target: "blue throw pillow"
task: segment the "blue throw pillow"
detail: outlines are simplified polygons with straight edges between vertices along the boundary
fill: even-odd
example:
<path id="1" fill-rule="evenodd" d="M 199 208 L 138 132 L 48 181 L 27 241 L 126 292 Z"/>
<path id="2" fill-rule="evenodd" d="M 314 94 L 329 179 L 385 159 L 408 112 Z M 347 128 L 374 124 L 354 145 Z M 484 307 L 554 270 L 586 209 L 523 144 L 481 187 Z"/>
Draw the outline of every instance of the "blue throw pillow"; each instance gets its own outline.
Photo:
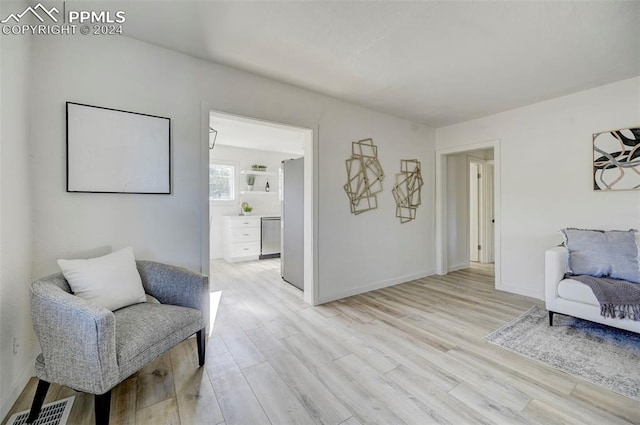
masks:
<path id="1" fill-rule="evenodd" d="M 636 241 L 636 230 L 622 231 L 587 230 L 571 228 L 562 230 L 569 253 L 569 260 L 568 273 L 576 275 L 590 275 L 596 277 L 609 277 L 624 280 L 635 283 L 640 283 L 640 270 L 638 245 Z"/>

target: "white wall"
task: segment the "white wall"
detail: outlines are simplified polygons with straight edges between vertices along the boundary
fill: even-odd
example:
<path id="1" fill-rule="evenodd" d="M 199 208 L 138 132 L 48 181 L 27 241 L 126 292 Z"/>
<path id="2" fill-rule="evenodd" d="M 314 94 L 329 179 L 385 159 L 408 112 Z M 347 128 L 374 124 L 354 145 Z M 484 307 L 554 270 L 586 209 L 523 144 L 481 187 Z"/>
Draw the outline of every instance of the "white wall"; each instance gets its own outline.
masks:
<path id="1" fill-rule="evenodd" d="M 480 119 L 437 129 L 437 148 L 442 149 L 497 139 L 501 139 L 502 193 L 501 202 L 502 224 L 502 289 L 541 298 L 543 294 L 544 250 L 561 242 L 558 230 L 565 227 L 576 227 L 606 229 L 640 228 L 640 191 L 594 192 L 592 188 L 592 133 L 614 129 L 640 125 L 640 77 L 638 77 Z"/>
<path id="2" fill-rule="evenodd" d="M 39 276 L 56 270 L 55 258 L 98 255 L 112 248 L 131 245 L 138 257 L 164 261 L 197 269 L 201 268 L 201 238 L 207 238 L 207 230 L 201 227 L 200 195 L 201 129 L 202 104 L 210 105 L 214 110 L 313 129 L 319 147 L 318 242 L 320 300 L 327 300 L 384 285 L 431 273 L 434 267 L 433 250 L 433 159 L 435 131 L 430 128 L 237 70 L 217 65 L 124 37 L 37 37 L 34 41 L 34 91 L 39 97 L 33 104 L 32 140 L 39 148 L 34 151 L 35 217 L 34 273 Z M 67 100 L 170 117 L 172 121 L 173 194 L 169 196 L 139 195 L 71 194 L 65 192 L 64 104 Z M 348 201 L 342 189 L 346 176 L 344 161 L 350 155 L 351 141 L 372 136 L 378 145 L 387 178 L 379 209 L 356 217 L 349 214 Z M 400 157 L 422 159 L 425 182 L 424 202 L 414 223 L 399 225 L 390 191 L 394 173 L 399 171 Z"/>
<path id="3" fill-rule="evenodd" d="M 4 417 L 18 396 L 32 373 L 37 343 L 35 339 L 30 318 L 29 287 L 31 280 L 32 232 L 31 169 L 29 162 L 28 121 L 29 123 L 28 103 L 32 93 L 29 88 L 30 74 L 30 38 L 21 36 L 0 36 L 0 89 L 1 95 L 0 116 L 0 203 L 1 207 L 0 222 L 0 418 Z M 0 16 L 5 16 L 11 10 L 24 8 L 24 3 L 0 4 Z M 13 337 L 19 342 L 18 354 L 13 354 Z"/>
<path id="4" fill-rule="evenodd" d="M 320 251 L 320 298 L 324 301 L 338 298 L 433 274 L 435 269 L 434 250 L 434 155 L 431 132 L 428 128 L 366 110 L 343 104 L 326 111 L 320 123 L 320 221 L 319 225 Z M 384 191 L 378 195 L 378 209 L 355 216 L 350 213 L 348 199 L 342 187 L 346 182 L 346 168 L 345 161 L 351 154 L 351 141 L 371 137 L 378 148 L 379 160 L 386 176 L 383 182 Z M 400 159 L 420 159 L 425 184 L 422 190 L 422 205 L 418 208 L 416 220 L 403 224 L 395 216 L 395 204 L 391 191 L 395 181 L 395 175 L 400 172 Z"/>
<path id="5" fill-rule="evenodd" d="M 262 164 L 268 167 L 267 171 L 277 173 L 282 160 L 299 157 L 300 155 L 289 154 L 278 152 L 239 148 L 230 146 L 216 145 L 214 149 L 210 151 L 210 162 L 220 162 L 235 165 L 236 173 L 236 186 L 235 201 L 210 201 L 210 259 L 223 258 L 223 245 L 222 241 L 223 229 L 223 215 L 238 215 L 241 202 L 247 202 L 254 208 L 252 213 L 256 215 L 267 215 L 280 216 L 280 204 L 278 182 L 278 176 L 260 176 L 256 178 L 254 191 L 263 191 L 267 178 L 270 186 L 270 195 L 261 194 L 240 194 L 247 189 L 246 175 L 242 175 L 239 171 L 250 169 L 252 164 Z"/>

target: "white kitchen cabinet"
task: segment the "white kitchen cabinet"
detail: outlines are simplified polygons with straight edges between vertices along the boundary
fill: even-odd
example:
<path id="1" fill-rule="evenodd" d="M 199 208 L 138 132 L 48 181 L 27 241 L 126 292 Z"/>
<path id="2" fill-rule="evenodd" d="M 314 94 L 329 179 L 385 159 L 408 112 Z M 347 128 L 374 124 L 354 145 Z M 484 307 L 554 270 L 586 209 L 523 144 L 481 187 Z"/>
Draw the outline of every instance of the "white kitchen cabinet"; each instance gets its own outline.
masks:
<path id="1" fill-rule="evenodd" d="M 260 217 L 244 216 L 225 216 L 224 221 L 223 241 L 224 249 L 224 259 L 229 262 L 258 260 L 260 252 L 261 227 Z"/>

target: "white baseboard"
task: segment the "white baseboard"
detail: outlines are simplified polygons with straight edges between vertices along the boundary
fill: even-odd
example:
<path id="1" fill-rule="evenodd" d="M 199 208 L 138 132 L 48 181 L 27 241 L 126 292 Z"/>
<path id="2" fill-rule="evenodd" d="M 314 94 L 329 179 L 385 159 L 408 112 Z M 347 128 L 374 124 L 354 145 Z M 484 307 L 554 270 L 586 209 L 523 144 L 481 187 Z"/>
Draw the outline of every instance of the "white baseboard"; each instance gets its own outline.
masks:
<path id="1" fill-rule="evenodd" d="M 467 263 L 458 264 L 456 265 L 452 265 L 448 267 L 448 271 L 449 273 L 468 268 L 470 267 L 470 265 L 467 261 Z"/>
<path id="2" fill-rule="evenodd" d="M 544 300 L 543 294 L 542 290 L 536 290 L 536 288 L 522 287 L 518 286 L 504 285 L 500 285 L 495 289 L 502 291 L 537 299 Z"/>
<path id="3" fill-rule="evenodd" d="M 0 418 L 5 418 L 29 381 L 31 377 L 35 376 L 33 363 L 26 365 L 23 371 L 10 388 L 8 392 L 3 397 L 1 403 Z"/>
<path id="4" fill-rule="evenodd" d="M 401 276 L 396 278 L 385 280 L 349 289 L 336 294 L 333 294 L 327 297 L 321 297 L 319 304 L 323 304 L 329 302 L 345 298 L 351 296 L 371 291 L 388 287 L 418 279 L 433 275 L 436 271 L 430 270 L 414 274 Z"/>

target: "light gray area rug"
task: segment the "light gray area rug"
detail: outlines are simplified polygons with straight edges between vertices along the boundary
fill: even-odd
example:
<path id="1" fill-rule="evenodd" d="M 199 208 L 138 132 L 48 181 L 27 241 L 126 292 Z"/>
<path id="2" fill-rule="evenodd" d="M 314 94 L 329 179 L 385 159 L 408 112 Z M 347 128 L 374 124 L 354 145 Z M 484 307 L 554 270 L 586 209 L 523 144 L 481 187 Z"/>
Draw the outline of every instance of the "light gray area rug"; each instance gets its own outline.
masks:
<path id="1" fill-rule="evenodd" d="M 549 328 L 547 311 L 539 307 L 535 306 L 527 312 L 485 337 L 487 341 L 605 388 L 640 402 L 640 334 L 630 332 L 559 314 L 554 314 L 554 326 Z"/>

